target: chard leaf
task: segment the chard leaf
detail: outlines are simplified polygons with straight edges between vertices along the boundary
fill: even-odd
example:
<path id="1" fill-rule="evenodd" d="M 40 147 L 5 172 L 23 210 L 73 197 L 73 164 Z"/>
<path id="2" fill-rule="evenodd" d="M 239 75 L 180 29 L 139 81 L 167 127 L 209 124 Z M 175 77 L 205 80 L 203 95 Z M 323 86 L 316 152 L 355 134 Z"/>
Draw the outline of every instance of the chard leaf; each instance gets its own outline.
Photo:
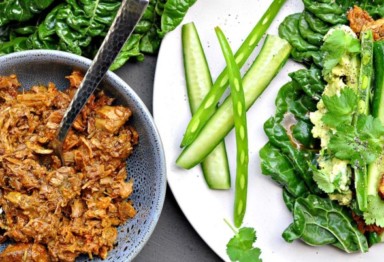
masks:
<path id="1" fill-rule="evenodd" d="M 360 41 L 356 38 L 347 33 L 343 30 L 337 28 L 334 32 L 325 38 L 324 44 L 322 46 L 320 50 L 324 52 L 323 73 L 325 75 L 329 74 L 334 67 L 339 63 L 342 57 L 346 54 L 355 54 L 360 52 Z"/>
<path id="2" fill-rule="evenodd" d="M 315 195 L 309 195 L 309 196 L 296 199 L 293 212 L 294 218 L 294 222 L 287 228 L 283 234 L 284 239 L 289 242 L 299 238 L 309 245 L 317 246 L 322 245 L 331 244 L 349 253 L 354 252 L 368 252 L 368 247 L 367 240 L 363 234 L 359 231 L 351 217 L 344 208 L 327 198 L 322 198 Z"/>
<path id="3" fill-rule="evenodd" d="M 311 44 L 304 39 L 301 35 L 299 31 L 299 22 L 301 15 L 301 13 L 298 13 L 287 16 L 284 20 L 280 25 L 278 31 L 279 29 L 279 36 L 284 39 L 288 41 L 293 47 L 299 51 L 303 52 L 304 51 L 314 51 L 318 50 L 318 46 Z"/>
<path id="4" fill-rule="evenodd" d="M 40 13 L 51 5 L 55 0 L 2 0 L 0 3 L 0 25 L 1 27 L 13 21 L 17 22 L 21 22 L 26 21 L 31 19 Z"/>
<path id="5" fill-rule="evenodd" d="M 164 8 L 162 13 L 161 20 L 161 28 L 158 32 L 161 37 L 163 37 L 166 33 L 171 31 L 177 27 L 181 22 L 183 18 L 188 10 L 196 1 L 197 0 L 167 0 L 163 7 Z"/>
<path id="6" fill-rule="evenodd" d="M 384 133 L 384 128 L 379 119 L 364 115 L 359 115 L 355 126 L 349 125 L 340 125 L 337 127 L 335 135 L 331 137 L 328 148 L 335 157 L 344 160 L 348 160 L 354 166 L 363 166 L 371 163 L 377 159 L 381 152 Z"/>
<path id="7" fill-rule="evenodd" d="M 341 89 L 340 95 L 328 96 L 323 95 L 322 99 L 327 110 L 327 111 L 323 117 L 322 120 L 325 124 L 331 127 L 335 127 L 341 124 L 350 124 L 352 121 L 353 115 L 357 108 L 358 101 L 358 97 L 356 93 L 350 88 L 346 88 Z"/>
<path id="8" fill-rule="evenodd" d="M 321 98 L 321 94 L 323 93 L 325 85 L 325 83 L 321 75 L 321 70 L 313 66 L 309 69 L 301 69 L 297 71 L 293 72 L 289 74 L 292 80 L 292 84 L 297 88 L 301 88 L 308 96 L 314 98 L 312 99 L 318 100 Z"/>
<path id="9" fill-rule="evenodd" d="M 261 160 L 261 166 L 263 175 L 269 175 L 275 181 L 282 186 L 291 194 L 296 197 L 306 194 L 308 190 L 304 182 L 301 178 L 299 174 L 296 174 L 295 170 L 289 160 L 280 150 L 269 143 L 267 143 L 259 152 Z"/>

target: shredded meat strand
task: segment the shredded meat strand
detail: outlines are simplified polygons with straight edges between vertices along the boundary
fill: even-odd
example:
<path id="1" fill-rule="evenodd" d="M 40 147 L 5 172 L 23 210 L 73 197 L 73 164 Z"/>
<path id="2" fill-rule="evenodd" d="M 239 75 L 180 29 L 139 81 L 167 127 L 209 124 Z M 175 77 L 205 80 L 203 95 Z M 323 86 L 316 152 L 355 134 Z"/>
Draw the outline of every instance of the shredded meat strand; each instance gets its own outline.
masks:
<path id="1" fill-rule="evenodd" d="M 353 31 L 358 35 L 363 31 L 368 29 L 372 30 L 373 36 L 375 41 L 379 40 L 384 39 L 384 19 L 382 19 L 374 20 L 369 14 L 369 13 L 357 6 L 353 6 L 355 7 L 349 11 L 347 16 L 350 23 L 350 26 Z"/>
<path id="2" fill-rule="evenodd" d="M 363 234 L 364 234 L 367 232 L 376 232 L 376 233 L 380 234 L 384 232 L 384 228 L 376 225 L 377 224 L 368 225 L 365 223 L 364 218 L 352 212 L 352 217 L 353 219 L 356 223 L 359 231 Z"/>
<path id="3" fill-rule="evenodd" d="M 65 162 L 63 167 L 57 156 L 54 155 L 50 146 L 63 115 L 83 77 L 80 72 L 75 71 L 68 77 L 70 84 L 69 88 L 63 92 L 58 90 L 53 83 L 43 86 L 34 86 L 28 91 L 19 92 L 20 83 L 15 75 L 0 77 L 0 204 L 3 211 L 0 215 L 0 227 L 1 237 L 11 239 L 17 243 L 10 245 L 0 254 L 0 261 L 20 261 L 26 257 L 31 258 L 24 261 L 73 261 L 81 254 L 86 254 L 91 258 L 96 255 L 105 259 L 117 239 L 117 227 L 136 215 L 136 211 L 129 199 L 133 191 L 133 181 L 127 180 L 126 159 L 132 154 L 134 146 L 138 144 L 138 132 L 128 124 L 132 112 L 126 107 L 112 105 L 113 100 L 101 91 L 91 97 L 76 120 L 63 145 Z"/>

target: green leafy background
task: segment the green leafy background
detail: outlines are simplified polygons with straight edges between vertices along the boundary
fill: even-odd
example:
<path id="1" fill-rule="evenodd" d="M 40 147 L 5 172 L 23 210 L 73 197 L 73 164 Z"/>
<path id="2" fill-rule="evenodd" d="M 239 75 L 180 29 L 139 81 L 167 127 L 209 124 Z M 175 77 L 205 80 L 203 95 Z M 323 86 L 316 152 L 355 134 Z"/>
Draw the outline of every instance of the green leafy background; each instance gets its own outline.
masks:
<path id="1" fill-rule="evenodd" d="M 66 51 L 91 58 L 95 55 L 111 24 L 120 6 L 122 1 L 112 0 L 67 0 L 63 1 L 45 0 L 6 0 L 0 2 L 0 55 L 31 49 L 50 49 Z M 123 65 L 131 58 L 141 61 L 144 59 L 144 54 L 154 54 L 158 51 L 161 41 L 165 34 L 171 31 L 180 24 L 190 6 L 194 4 L 196 0 L 150 0 L 149 5 L 131 37 L 125 44 L 111 69 L 115 70 Z"/>

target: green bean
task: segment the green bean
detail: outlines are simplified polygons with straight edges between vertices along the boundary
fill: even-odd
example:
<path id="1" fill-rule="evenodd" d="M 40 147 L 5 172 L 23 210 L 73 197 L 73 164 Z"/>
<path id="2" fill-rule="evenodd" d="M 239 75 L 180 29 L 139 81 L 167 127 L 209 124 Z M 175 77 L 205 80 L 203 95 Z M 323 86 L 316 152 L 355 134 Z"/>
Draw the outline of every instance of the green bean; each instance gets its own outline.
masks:
<path id="1" fill-rule="evenodd" d="M 198 109 L 193 116 L 188 125 L 181 143 L 181 148 L 190 145 L 195 139 L 203 127 L 216 110 L 216 106 L 224 93 L 228 85 L 227 69 L 224 69 L 217 78 L 210 91 L 204 99 Z M 235 55 L 235 61 L 240 68 L 243 66 L 267 30 L 286 0 L 274 0 L 239 48 Z"/>
<path id="2" fill-rule="evenodd" d="M 361 39 L 361 64 L 359 80 L 358 89 L 360 101 L 364 102 L 363 103 L 362 114 L 368 115 L 370 112 L 370 100 L 371 86 L 373 74 L 373 35 L 371 30 L 367 30 L 362 32 L 360 37 Z M 359 209 L 362 211 L 366 210 L 368 206 L 368 171 L 369 167 L 365 166 L 364 166 L 354 168 L 355 174 L 355 179 L 356 197 Z"/>
<path id="3" fill-rule="evenodd" d="M 234 208 L 234 222 L 235 226 L 239 227 L 241 226 L 246 209 L 247 197 L 248 173 L 248 160 L 249 156 L 246 112 L 245 100 L 240 70 L 236 62 L 229 44 L 224 34 L 220 28 L 216 26 L 215 30 L 227 65 L 227 70 L 232 100 L 235 130 L 237 154 L 236 173 L 235 195 Z"/>

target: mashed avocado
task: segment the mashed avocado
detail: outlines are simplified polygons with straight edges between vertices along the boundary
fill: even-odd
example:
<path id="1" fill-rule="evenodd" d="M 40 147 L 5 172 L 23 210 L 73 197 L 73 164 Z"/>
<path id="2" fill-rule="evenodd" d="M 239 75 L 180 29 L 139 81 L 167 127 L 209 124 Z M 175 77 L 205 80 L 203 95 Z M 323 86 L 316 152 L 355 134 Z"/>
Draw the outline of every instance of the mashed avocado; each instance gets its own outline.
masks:
<path id="1" fill-rule="evenodd" d="M 314 176 L 314 179 L 322 190 L 327 193 L 332 194 L 335 198 L 338 193 L 342 199 L 341 203 L 350 203 L 346 200 L 351 198 L 345 196 L 350 195 L 349 186 L 351 182 L 351 169 L 348 162 L 343 160 L 328 156 L 327 149 L 331 136 L 334 131 L 331 127 L 328 126 L 321 120 L 327 111 L 321 98 L 317 105 L 317 111 L 310 113 L 310 119 L 314 126 L 312 130 L 313 137 L 320 139 L 322 148 L 318 160 L 318 166 Z M 332 68 L 328 74 L 322 75 L 327 83 L 324 90 L 323 95 L 329 96 L 340 95 L 340 92 L 343 88 L 348 87 L 357 91 L 358 79 L 360 64 L 360 60 L 357 55 L 346 52 L 340 59 L 336 65 Z M 356 36 L 350 28 L 346 26 L 341 26 L 330 30 L 323 40 L 325 40 L 335 32 L 341 30 L 354 37 L 357 38 Z"/>

